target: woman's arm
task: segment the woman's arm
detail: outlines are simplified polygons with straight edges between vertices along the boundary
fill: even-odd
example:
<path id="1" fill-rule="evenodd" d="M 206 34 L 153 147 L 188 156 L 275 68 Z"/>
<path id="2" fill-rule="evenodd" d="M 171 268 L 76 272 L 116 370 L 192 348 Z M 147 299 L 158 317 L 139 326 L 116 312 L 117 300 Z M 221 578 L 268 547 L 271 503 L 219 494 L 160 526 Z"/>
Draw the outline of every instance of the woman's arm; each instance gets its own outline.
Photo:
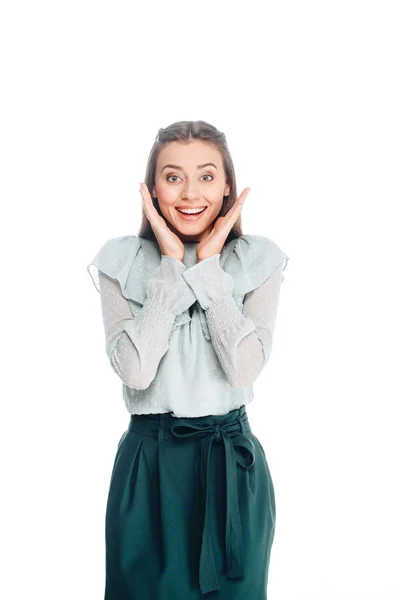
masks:
<path id="1" fill-rule="evenodd" d="M 260 287 L 246 294 L 242 313 L 239 309 L 232 295 L 233 285 L 231 276 L 222 269 L 219 263 L 219 255 L 215 255 L 198 263 L 184 272 L 183 276 L 192 288 L 205 313 L 212 343 L 221 365 L 232 387 L 244 387 L 254 382 L 268 361 L 271 353 L 281 285 L 283 278 L 282 273 L 285 262 L 281 263 Z"/>
<path id="2" fill-rule="evenodd" d="M 160 265 L 154 272 L 148 284 L 147 297 L 137 316 L 133 317 L 128 300 L 122 294 L 119 282 L 99 271 L 99 281 L 103 321 L 106 339 L 106 351 L 113 369 L 127 387 L 135 389 L 146 389 L 154 379 L 161 359 L 168 349 L 170 336 L 179 305 L 187 291 L 182 288 L 188 285 L 182 279 L 181 274 L 186 268 L 182 262 L 163 254 Z"/>

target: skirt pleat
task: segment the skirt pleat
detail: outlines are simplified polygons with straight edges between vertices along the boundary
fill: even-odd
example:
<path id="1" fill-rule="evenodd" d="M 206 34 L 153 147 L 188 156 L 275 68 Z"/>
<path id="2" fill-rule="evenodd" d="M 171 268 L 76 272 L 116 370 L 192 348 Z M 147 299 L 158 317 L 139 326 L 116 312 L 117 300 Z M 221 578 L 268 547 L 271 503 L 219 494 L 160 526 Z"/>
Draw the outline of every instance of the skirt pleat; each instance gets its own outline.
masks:
<path id="1" fill-rule="evenodd" d="M 276 513 L 274 487 L 263 447 L 251 430 L 246 411 L 244 406 L 223 415 L 179 419 L 167 414 L 131 415 L 129 425 L 119 442 L 112 471 L 105 518 L 106 564 L 105 600 L 198 600 L 206 598 L 237 600 L 267 600 L 268 569 L 275 528 Z"/>

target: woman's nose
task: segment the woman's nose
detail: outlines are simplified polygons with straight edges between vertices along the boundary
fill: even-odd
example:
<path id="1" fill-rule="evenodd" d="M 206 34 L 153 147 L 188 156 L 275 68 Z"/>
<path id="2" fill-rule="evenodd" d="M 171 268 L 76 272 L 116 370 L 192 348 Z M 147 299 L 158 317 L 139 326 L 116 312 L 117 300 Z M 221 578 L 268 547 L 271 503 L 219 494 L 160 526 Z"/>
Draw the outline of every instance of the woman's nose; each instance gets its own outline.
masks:
<path id="1" fill-rule="evenodd" d="M 199 197 L 199 193 L 196 182 L 189 182 L 184 185 L 184 187 L 182 193 L 187 199 L 195 199 Z"/>
<path id="2" fill-rule="evenodd" d="M 191 191 L 185 191 L 187 190 L 183 191 L 182 196 L 189 200 L 195 200 L 197 197 L 198 199 L 198 194 Z"/>

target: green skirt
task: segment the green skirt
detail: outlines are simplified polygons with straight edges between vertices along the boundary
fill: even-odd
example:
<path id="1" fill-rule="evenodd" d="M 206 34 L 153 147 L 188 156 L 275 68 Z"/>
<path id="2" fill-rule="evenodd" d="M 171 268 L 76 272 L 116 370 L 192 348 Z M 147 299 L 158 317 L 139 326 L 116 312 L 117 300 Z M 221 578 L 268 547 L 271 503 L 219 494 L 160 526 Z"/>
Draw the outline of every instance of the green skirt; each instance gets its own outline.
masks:
<path id="1" fill-rule="evenodd" d="M 105 600 L 194 600 L 206 597 L 230 600 L 267 600 L 267 586 L 270 555 L 274 535 L 276 514 L 274 488 L 263 447 L 251 430 L 244 405 L 226 414 L 191 418 L 172 417 L 172 413 L 139 415 L 131 415 L 129 425 L 119 442 L 111 476 L 105 519 L 106 563 Z"/>

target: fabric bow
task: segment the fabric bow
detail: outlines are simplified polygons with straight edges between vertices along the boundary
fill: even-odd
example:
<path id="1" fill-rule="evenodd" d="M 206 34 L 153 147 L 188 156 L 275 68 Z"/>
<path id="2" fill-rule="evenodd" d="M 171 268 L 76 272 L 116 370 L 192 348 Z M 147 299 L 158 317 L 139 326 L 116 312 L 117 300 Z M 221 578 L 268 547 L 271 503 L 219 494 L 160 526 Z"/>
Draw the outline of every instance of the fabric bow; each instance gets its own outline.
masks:
<path id="1" fill-rule="evenodd" d="M 255 464 L 255 449 L 252 440 L 242 432 L 240 418 L 230 422 L 200 426 L 187 423 L 172 426 L 171 431 L 175 436 L 182 438 L 197 435 L 205 438 L 201 441 L 200 458 L 200 465 L 201 477 L 205 498 L 205 505 L 202 540 L 199 570 L 199 581 L 202 594 L 220 589 L 216 568 L 214 551 L 212 543 L 209 508 L 209 462 L 212 445 L 214 441 L 222 441 L 224 445 L 226 468 L 226 525 L 225 538 L 227 578 L 240 578 L 244 576 L 244 557 L 242 525 L 239 504 L 236 463 L 247 470 Z"/>

